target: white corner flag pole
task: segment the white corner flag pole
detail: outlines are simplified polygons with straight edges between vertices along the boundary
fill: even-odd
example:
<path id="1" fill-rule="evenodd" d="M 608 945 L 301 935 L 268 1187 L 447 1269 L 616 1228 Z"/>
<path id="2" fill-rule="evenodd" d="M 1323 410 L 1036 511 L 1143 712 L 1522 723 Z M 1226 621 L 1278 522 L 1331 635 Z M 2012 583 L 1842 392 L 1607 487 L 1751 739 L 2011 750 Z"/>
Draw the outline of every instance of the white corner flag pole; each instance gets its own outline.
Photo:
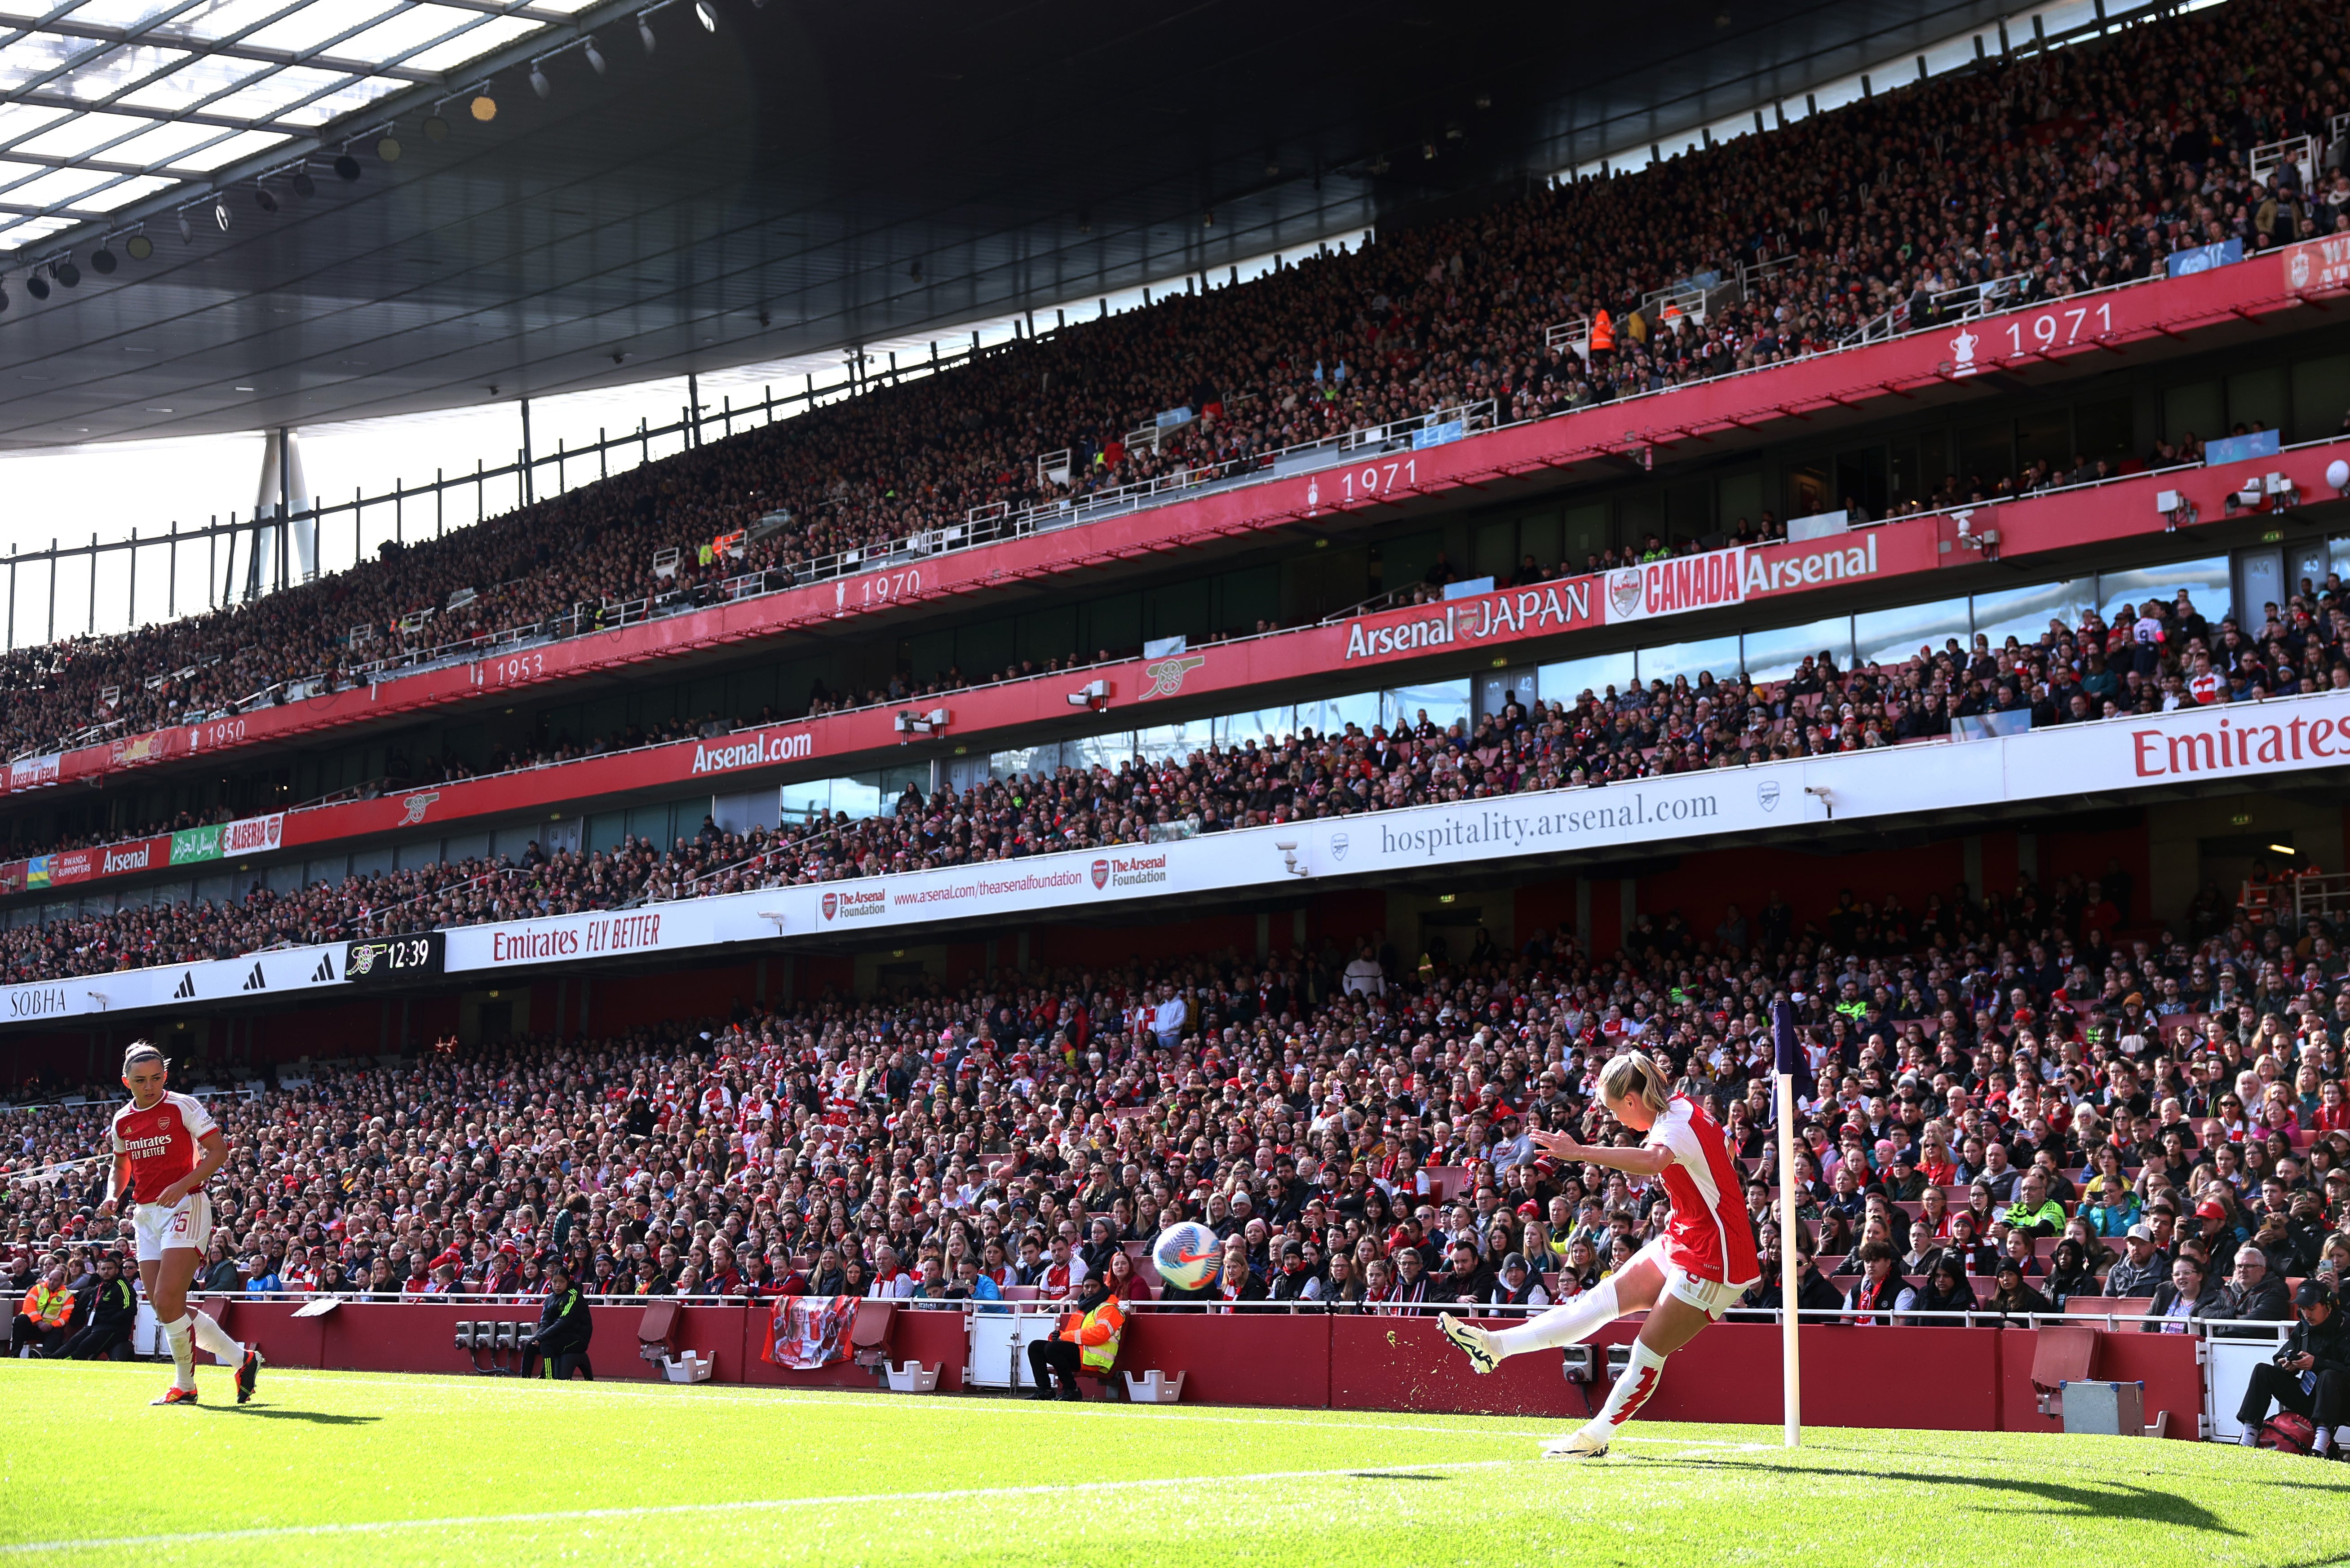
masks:
<path id="1" fill-rule="evenodd" d="M 1783 1302 L 1783 1370 L 1784 1446 L 1792 1449 L 1800 1445 L 1801 1412 L 1798 1301 L 1800 1282 L 1794 1241 L 1799 1220 L 1795 1197 L 1794 1145 L 1794 1096 L 1793 1075 L 1782 1071 L 1776 1075 L 1776 1113 L 1777 1116 Z"/>
<path id="2" fill-rule="evenodd" d="M 1798 1299 L 1800 1284 L 1796 1241 L 1801 1222 L 1796 1199 L 1795 1168 L 1795 1075 L 1790 1055 L 1803 1047 L 1794 1039 L 1792 1012 L 1783 1001 L 1773 1008 L 1776 1042 L 1774 1084 L 1779 1189 L 1784 1446 L 1791 1449 L 1800 1446 L 1801 1413 Z"/>

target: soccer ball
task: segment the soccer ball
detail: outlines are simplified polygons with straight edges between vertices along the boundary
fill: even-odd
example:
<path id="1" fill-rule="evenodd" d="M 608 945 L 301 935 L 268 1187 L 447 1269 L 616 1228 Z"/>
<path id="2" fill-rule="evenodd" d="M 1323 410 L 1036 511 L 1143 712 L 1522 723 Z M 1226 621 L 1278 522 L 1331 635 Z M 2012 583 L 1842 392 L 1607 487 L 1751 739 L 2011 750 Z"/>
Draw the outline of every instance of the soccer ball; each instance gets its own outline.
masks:
<path id="1" fill-rule="evenodd" d="M 1195 1222 L 1184 1222 L 1170 1227 L 1159 1236 L 1153 1246 L 1153 1260 L 1163 1282 L 1184 1290 L 1196 1290 L 1214 1282 L 1220 1273 L 1222 1244 L 1212 1230 Z"/>

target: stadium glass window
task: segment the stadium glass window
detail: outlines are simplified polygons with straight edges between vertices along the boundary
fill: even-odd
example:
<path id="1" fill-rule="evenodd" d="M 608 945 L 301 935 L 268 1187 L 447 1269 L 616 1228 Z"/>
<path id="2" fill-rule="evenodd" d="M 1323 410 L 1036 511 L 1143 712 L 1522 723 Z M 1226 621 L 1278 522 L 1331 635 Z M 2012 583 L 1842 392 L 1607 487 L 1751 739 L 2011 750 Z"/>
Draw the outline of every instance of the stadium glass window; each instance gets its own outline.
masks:
<path id="1" fill-rule="evenodd" d="M 2178 443 L 2191 435 L 2204 440 L 2226 433 L 2225 400 L 2222 382 L 2210 380 L 2168 388 L 2163 392 L 2164 438 Z"/>
<path id="2" fill-rule="evenodd" d="M 894 804 L 895 794 L 885 789 L 881 774 L 875 773 L 833 781 L 832 809 L 837 812 L 845 811 L 853 818 L 879 815 L 888 804 Z"/>
<path id="3" fill-rule="evenodd" d="M 948 786 L 958 791 L 984 778 L 1009 779 L 1024 774 L 1039 777 L 1050 777 L 1061 763 L 1061 744 L 1055 742 L 1041 745 L 993 753 L 983 759 L 972 758 L 951 759 L 943 780 Z"/>
<path id="4" fill-rule="evenodd" d="M 1262 746 L 1270 739 L 1276 744 L 1283 736 L 1294 733 L 1295 729 L 1295 709 L 1284 705 L 1251 711 L 1224 716 L 1214 721 L 1214 733 L 1217 743 L 1227 748 L 1239 748 L 1253 740 Z"/>
<path id="5" fill-rule="evenodd" d="M 1853 625 L 1854 652 L 1856 662 L 1897 663 L 1914 656 L 1921 645 L 1939 650 L 1947 639 L 1956 638 L 1963 647 L 1969 640 L 1972 628 L 1969 599 L 1958 598 L 1856 614 Z"/>
<path id="6" fill-rule="evenodd" d="M 2282 430 L 2288 416 L 2288 373 L 2285 366 L 2274 365 L 2230 375 L 2226 381 L 2228 417 L 2231 425 L 2241 423 L 2253 430 L 2269 429 Z"/>
<path id="7" fill-rule="evenodd" d="M 1977 596 L 1972 599 L 1973 632 L 1989 637 L 1991 647 L 1998 648 L 2011 635 L 2028 646 L 2048 630 L 2052 620 L 2060 621 L 2067 628 L 2076 627 L 2095 601 L 2095 580 L 2086 577 Z"/>
<path id="8" fill-rule="evenodd" d="M 1540 691 L 1565 703 L 1573 703 L 1586 690 L 1602 698 L 1611 686 L 1620 691 L 1629 685 L 1636 674 L 1636 656 L 1629 650 L 1542 665 L 1536 673 Z"/>
<path id="9" fill-rule="evenodd" d="M 832 780 L 806 780 L 785 784 L 780 790 L 780 806 L 786 820 L 804 820 L 816 812 L 831 810 Z"/>
<path id="10" fill-rule="evenodd" d="M 1804 659 L 1827 651 L 1840 667 L 1848 662 L 1852 652 L 1852 629 L 1849 617 L 1836 616 L 1800 625 L 1746 633 L 1742 641 L 1745 673 L 1754 681 L 1782 680 L 1794 673 Z"/>
<path id="11" fill-rule="evenodd" d="M 1212 722 L 1206 719 L 1198 719 L 1177 723 L 1149 727 L 1134 732 L 1132 745 L 1133 754 L 1156 762 L 1170 759 L 1180 761 L 1188 758 L 1192 753 L 1204 751 L 1213 742 Z"/>
<path id="12" fill-rule="evenodd" d="M 1471 712 L 1471 682 L 1463 680 L 1430 682 L 1388 690 L 1380 693 L 1381 722 L 1392 731 L 1402 725 L 1416 724 L 1421 711 L 1441 730 L 1456 722 L 1467 723 Z"/>
<path id="13" fill-rule="evenodd" d="M 1660 680 L 1669 682 L 1677 676 L 1687 676 L 1693 684 L 1700 673 L 1710 673 L 1719 679 L 1736 673 L 1741 667 L 1741 638 L 1733 635 L 1638 650 L 1637 664 L 1638 677 L 1643 684 Z"/>
<path id="14" fill-rule="evenodd" d="M 2233 598 L 2230 564 L 2226 556 L 2215 556 L 2134 570 L 2099 574 L 2098 598 L 2109 623 L 2126 608 L 2134 608 L 2152 597 L 2169 605 L 2182 589 L 2188 592 L 2195 609 L 2214 626 L 2230 613 Z"/>
<path id="15" fill-rule="evenodd" d="M 1083 737 L 1066 742 L 1065 753 L 1070 764 L 1089 771 L 1096 767 L 1106 767 L 1115 774 L 1120 763 L 1132 758 L 1135 753 L 1133 732 L 1122 730 L 1103 734 Z"/>
<path id="16" fill-rule="evenodd" d="M 2345 410 L 2350 410 L 2350 355 L 2336 355 L 2297 362 L 2293 366 L 2291 393 L 2293 415 L 2288 439 L 2295 442 L 2329 437 L 2338 431 Z"/>
<path id="17" fill-rule="evenodd" d="M 1342 734 L 1349 723 L 1359 726 L 1367 734 L 1380 720 L 1380 694 L 1376 691 L 1366 691 L 1298 705 L 1298 719 L 1301 728 L 1311 726 L 1319 734 Z"/>
<path id="18" fill-rule="evenodd" d="M 2065 626 L 2080 626 L 2080 619 L 2096 602 L 2096 582 L 2092 578 L 2072 578 L 2063 583 L 2042 583 L 2036 587 L 2009 587 L 2002 592 L 1981 592 L 1974 596 L 1974 631 L 1982 637 L 1991 637 L 1991 647 L 1998 647 L 2011 638 L 2028 645 L 2049 629 L 2049 620 L 2060 620 Z"/>

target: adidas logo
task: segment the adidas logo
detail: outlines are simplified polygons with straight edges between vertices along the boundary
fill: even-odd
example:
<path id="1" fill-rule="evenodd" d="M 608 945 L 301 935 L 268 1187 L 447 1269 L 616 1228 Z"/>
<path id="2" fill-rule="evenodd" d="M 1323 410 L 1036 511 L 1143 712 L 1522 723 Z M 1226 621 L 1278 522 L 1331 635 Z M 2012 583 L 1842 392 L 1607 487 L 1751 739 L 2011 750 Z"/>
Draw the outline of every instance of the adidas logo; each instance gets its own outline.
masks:
<path id="1" fill-rule="evenodd" d="M 338 978 L 335 972 L 330 953 L 322 953 L 318 963 L 310 978 L 312 983 L 332 982 Z"/>
<path id="2" fill-rule="evenodd" d="M 172 994 L 173 1000 L 192 1000 L 196 994 L 192 970 L 184 973 Z"/>
<path id="3" fill-rule="evenodd" d="M 246 992 L 268 989 L 261 963 L 256 961 L 250 974 L 240 989 Z"/>

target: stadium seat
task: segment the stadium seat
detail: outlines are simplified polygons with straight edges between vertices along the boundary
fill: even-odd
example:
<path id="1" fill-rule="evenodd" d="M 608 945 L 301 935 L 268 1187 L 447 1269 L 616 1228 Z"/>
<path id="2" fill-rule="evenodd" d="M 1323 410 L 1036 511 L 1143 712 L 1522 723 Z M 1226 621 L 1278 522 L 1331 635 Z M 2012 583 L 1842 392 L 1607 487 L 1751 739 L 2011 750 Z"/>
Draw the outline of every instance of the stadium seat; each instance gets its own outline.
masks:
<path id="1" fill-rule="evenodd" d="M 2061 1419 L 2063 1384 L 2089 1378 L 2098 1344 L 2098 1330 L 2085 1325 L 2044 1324 L 2036 1330 L 2031 1377 L 2041 1416 Z"/>
<path id="2" fill-rule="evenodd" d="M 646 1306 L 637 1331 L 639 1357 L 649 1363 L 662 1364 L 674 1356 L 673 1340 L 680 1309 L 673 1300 L 659 1300 Z"/>
<path id="3" fill-rule="evenodd" d="M 852 1355 L 857 1365 L 878 1372 L 888 1360 L 888 1343 L 897 1311 L 896 1303 L 885 1301 L 868 1300 L 858 1303 L 851 1331 Z"/>

